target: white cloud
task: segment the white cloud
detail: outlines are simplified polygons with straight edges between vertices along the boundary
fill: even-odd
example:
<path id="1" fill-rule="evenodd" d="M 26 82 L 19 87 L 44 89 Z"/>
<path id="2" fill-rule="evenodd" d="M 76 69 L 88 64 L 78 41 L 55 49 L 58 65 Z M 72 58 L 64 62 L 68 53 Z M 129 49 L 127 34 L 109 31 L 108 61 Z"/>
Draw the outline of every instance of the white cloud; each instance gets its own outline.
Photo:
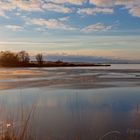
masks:
<path id="1" fill-rule="evenodd" d="M 89 1 L 89 3 L 96 6 L 97 7 L 92 10 L 90 8 L 80 9 L 79 8 L 78 13 L 82 13 L 90 15 L 90 14 L 103 13 L 109 14 L 113 12 L 113 9 L 110 9 L 118 5 L 123 6 L 127 9 L 132 16 L 136 16 L 139 17 L 139 14 L 140 0 L 4 0 L 0 0 L 1 15 L 0 13 L 0 15 L 4 17 L 5 11 L 12 11 L 10 10 L 16 9 L 24 11 L 33 12 L 48 11 L 52 11 L 62 13 L 68 13 L 72 12 L 72 8 L 74 7 L 67 7 L 66 8 L 67 4 L 78 5 L 80 6 Z"/>
<path id="2" fill-rule="evenodd" d="M 98 7 L 107 7 L 105 8 L 109 7 L 122 6 L 123 6 L 127 9 L 132 16 L 140 17 L 140 9 L 139 11 L 140 7 L 140 0 L 89 0 L 90 3 L 93 4 Z"/>
<path id="3" fill-rule="evenodd" d="M 115 5 L 123 5 L 128 8 L 129 8 L 140 5 L 140 1 L 138 0 L 116 0 Z"/>
<path id="4" fill-rule="evenodd" d="M 83 0 L 75 0 L 77 1 L 73 0 L 45 0 L 47 1 L 39 0 L 10 0 L 6 1 L 0 0 L 0 7 L 2 11 L 10 11 L 14 9 L 16 9 L 24 11 L 33 12 L 48 11 L 52 11 L 62 13 L 68 13 L 72 12 L 72 9 L 63 5 L 66 3 L 71 4 L 80 5 L 85 1 Z"/>
<path id="5" fill-rule="evenodd" d="M 42 11 L 41 7 L 41 3 L 37 0 L 31 0 L 27 1 L 19 0 L 14 0 L 6 1 L 0 0 L 0 2 L 1 10 L 8 11 L 12 10 L 17 8 L 18 9 L 26 11 Z"/>
<path id="6" fill-rule="evenodd" d="M 0 17 L 7 18 L 8 19 L 9 18 L 5 13 L 5 12 L 0 10 Z"/>
<path id="7" fill-rule="evenodd" d="M 127 0 L 121 1 L 122 0 L 117 0 L 116 5 L 121 5 L 125 6 L 126 10 L 127 8 L 129 12 L 132 16 L 139 17 L 140 17 L 140 0 L 131 0 L 127 1 L 129 0 L 125 1 Z"/>
<path id="8" fill-rule="evenodd" d="M 116 0 L 89 0 L 90 3 L 100 7 L 109 7 L 114 5 Z M 122 0 L 122 1 L 123 1 L 124 0 Z"/>
<path id="9" fill-rule="evenodd" d="M 7 29 L 9 29 L 13 31 L 18 31 L 22 29 L 22 27 L 17 25 L 5 25 L 4 27 Z"/>
<path id="10" fill-rule="evenodd" d="M 41 3 L 37 0 L 32 0 L 26 1 L 20 0 L 16 1 L 18 0 L 12 0 L 11 4 L 16 7 L 20 9 L 20 10 L 29 11 L 42 11 L 41 7 Z"/>
<path id="11" fill-rule="evenodd" d="M 69 17 L 61 17 L 63 18 L 59 18 L 60 21 L 68 21 Z"/>
<path id="12" fill-rule="evenodd" d="M 26 23 L 29 24 L 34 25 L 41 26 L 48 29 L 54 29 L 69 30 L 74 30 L 76 29 L 70 26 L 65 23 L 64 22 L 64 21 L 57 19 L 44 19 L 40 18 L 40 19 L 35 18 L 33 19 L 26 19 Z"/>
<path id="13" fill-rule="evenodd" d="M 100 7 L 108 7 L 118 5 L 131 6 L 135 6 L 140 4 L 140 0 L 89 0 L 90 3 Z"/>
<path id="14" fill-rule="evenodd" d="M 80 7 L 77 12 L 78 14 L 87 15 L 96 15 L 97 13 L 108 14 L 112 14 L 114 12 L 112 8 L 84 8 L 80 9 Z"/>
<path id="15" fill-rule="evenodd" d="M 135 6 L 140 4 L 140 0 L 89 0 L 90 3 L 95 5 L 99 7 L 112 7 L 116 5 L 128 6 L 132 6 L 130 7 Z"/>
<path id="16" fill-rule="evenodd" d="M 44 10 L 49 11 L 51 11 L 61 13 L 70 13 L 73 11 L 71 9 L 62 5 L 55 4 L 51 3 L 45 3 L 47 4 L 43 4 L 43 6 L 42 6 Z"/>
<path id="17" fill-rule="evenodd" d="M 15 8 L 13 4 L 10 2 L 6 2 L 5 0 L 5 2 L 1 0 L 0 1 L 0 6 L 1 10 L 8 11 L 9 11 Z"/>
<path id="18" fill-rule="evenodd" d="M 131 8 L 129 11 L 130 14 L 137 17 L 140 17 L 140 6 L 136 6 L 136 7 Z"/>
<path id="19" fill-rule="evenodd" d="M 70 4 L 78 5 L 82 5 L 86 0 L 46 0 L 47 2 L 51 2 L 61 4 L 69 3 Z"/>
<path id="20" fill-rule="evenodd" d="M 112 26 L 110 25 L 106 25 L 102 23 L 95 23 L 97 24 L 93 24 L 86 27 L 81 30 L 83 32 L 88 33 L 100 31 L 105 31 L 113 29 L 112 28 Z"/>

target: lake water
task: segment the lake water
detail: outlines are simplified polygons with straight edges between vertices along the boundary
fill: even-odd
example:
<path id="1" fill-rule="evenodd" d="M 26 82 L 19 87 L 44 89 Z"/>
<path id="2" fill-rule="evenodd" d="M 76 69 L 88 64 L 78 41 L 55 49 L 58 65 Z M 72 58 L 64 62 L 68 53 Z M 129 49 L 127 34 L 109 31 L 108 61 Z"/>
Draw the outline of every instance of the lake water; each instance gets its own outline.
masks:
<path id="1" fill-rule="evenodd" d="M 100 68 L 50 68 L 43 68 L 41 69 L 37 68 L 15 69 L 0 69 L 0 113 L 1 111 L 0 120 L 0 127 L 7 124 L 11 124 L 15 129 L 19 129 L 22 127 L 24 120 L 32 110 L 28 132 L 38 140 L 117 140 L 128 140 L 126 139 L 135 140 L 140 139 L 140 65 L 112 65 L 112 67 Z"/>

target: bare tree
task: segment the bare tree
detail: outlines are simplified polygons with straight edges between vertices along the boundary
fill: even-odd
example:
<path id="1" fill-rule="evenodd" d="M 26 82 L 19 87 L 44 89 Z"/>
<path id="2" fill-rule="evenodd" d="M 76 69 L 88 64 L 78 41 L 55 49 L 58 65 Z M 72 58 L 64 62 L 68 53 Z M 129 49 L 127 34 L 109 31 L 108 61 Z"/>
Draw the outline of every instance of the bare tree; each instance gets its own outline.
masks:
<path id="1" fill-rule="evenodd" d="M 18 53 L 18 55 L 20 62 L 24 64 L 28 64 L 30 60 L 29 54 L 25 51 L 22 51 Z"/>
<path id="2" fill-rule="evenodd" d="M 43 56 L 40 52 L 40 54 L 38 54 L 35 56 L 36 60 L 40 66 L 41 65 L 43 64 Z"/>

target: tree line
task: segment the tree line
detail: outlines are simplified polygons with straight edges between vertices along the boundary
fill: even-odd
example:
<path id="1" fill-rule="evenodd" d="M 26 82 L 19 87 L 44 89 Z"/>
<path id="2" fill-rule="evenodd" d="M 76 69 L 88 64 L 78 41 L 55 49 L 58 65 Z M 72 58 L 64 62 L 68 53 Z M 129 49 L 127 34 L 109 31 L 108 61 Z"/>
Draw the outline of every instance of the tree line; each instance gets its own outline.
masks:
<path id="1" fill-rule="evenodd" d="M 31 63 L 31 61 L 29 53 L 25 52 L 27 51 L 22 51 L 15 53 L 16 52 L 7 51 L 4 51 L 0 52 L 0 65 L 3 66 L 29 66 Z M 40 53 L 36 55 L 35 58 L 38 65 L 42 65 L 44 61 L 43 59 L 43 55 Z"/>

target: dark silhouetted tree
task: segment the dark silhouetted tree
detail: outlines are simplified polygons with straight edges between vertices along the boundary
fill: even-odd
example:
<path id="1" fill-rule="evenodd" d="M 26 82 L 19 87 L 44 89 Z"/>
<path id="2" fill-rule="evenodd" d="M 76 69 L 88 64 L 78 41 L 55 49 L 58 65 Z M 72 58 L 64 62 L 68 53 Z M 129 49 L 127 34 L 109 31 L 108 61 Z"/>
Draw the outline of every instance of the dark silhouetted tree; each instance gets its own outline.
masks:
<path id="1" fill-rule="evenodd" d="M 25 51 L 22 51 L 18 53 L 18 56 L 20 63 L 24 64 L 28 64 L 30 60 L 30 58 L 29 54 Z"/>
<path id="2" fill-rule="evenodd" d="M 17 54 L 9 51 L 4 51 L 6 52 L 0 52 L 0 64 L 4 66 L 15 66 L 19 64 L 19 59 Z"/>
<path id="3" fill-rule="evenodd" d="M 42 65 L 43 63 L 43 55 L 41 54 L 37 54 L 35 57 L 37 62 L 38 62 L 39 65 Z"/>

